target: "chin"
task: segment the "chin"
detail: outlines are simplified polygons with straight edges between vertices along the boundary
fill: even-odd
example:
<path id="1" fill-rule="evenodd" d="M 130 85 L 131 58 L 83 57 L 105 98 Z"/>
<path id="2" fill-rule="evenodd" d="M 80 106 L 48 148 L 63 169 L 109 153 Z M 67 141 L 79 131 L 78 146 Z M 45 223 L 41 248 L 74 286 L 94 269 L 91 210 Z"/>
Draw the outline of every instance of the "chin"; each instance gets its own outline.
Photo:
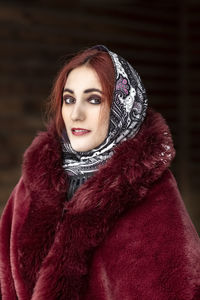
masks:
<path id="1" fill-rule="evenodd" d="M 70 142 L 73 149 L 78 152 L 84 152 L 89 151 L 99 146 L 104 140 L 105 139 L 101 139 L 98 141 L 94 141 L 94 139 L 93 139 L 89 141 L 84 141 L 84 142 L 79 141 L 79 142 L 73 140 L 75 139 L 71 139 Z"/>
<path id="2" fill-rule="evenodd" d="M 71 143 L 72 148 L 76 151 L 79 152 L 85 152 L 90 150 L 94 148 L 95 147 L 88 147 L 88 145 L 83 146 L 85 145 L 79 145 Z"/>

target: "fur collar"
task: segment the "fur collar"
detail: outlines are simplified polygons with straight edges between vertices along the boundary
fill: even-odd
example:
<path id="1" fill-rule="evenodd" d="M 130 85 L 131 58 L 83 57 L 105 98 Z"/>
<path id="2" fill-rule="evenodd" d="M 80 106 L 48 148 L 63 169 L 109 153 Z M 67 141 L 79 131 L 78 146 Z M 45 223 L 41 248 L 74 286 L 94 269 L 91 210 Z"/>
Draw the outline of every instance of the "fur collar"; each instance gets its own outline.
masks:
<path id="1" fill-rule="evenodd" d="M 70 202 L 65 202 L 65 196 L 67 185 L 67 178 L 61 166 L 61 157 L 62 153 L 60 143 L 53 126 L 49 127 L 48 132 L 40 133 L 26 152 L 24 157 L 23 172 L 24 183 L 34 199 L 28 223 L 34 222 L 34 226 L 42 227 L 51 232 L 45 252 L 38 256 L 37 245 L 37 240 L 42 240 L 42 232 L 32 232 L 31 238 L 34 243 L 34 250 L 30 246 L 30 240 L 24 239 L 25 234 L 30 234 L 28 225 L 24 226 L 24 231 L 21 237 L 21 246 L 24 250 L 29 242 L 29 250 L 26 250 L 27 259 L 35 250 L 35 271 L 37 275 L 37 279 L 32 299 L 77 299 L 87 286 L 87 276 L 92 255 L 95 249 L 104 239 L 122 213 L 142 200 L 150 187 L 161 175 L 170 164 L 175 154 L 169 129 L 161 115 L 149 109 L 145 120 L 138 134 L 132 139 L 125 141 L 115 149 L 115 153 L 99 171 L 77 190 Z M 56 224 L 61 220 L 62 206 L 64 205 L 67 212 L 62 221 L 56 228 Z M 33 269 L 33 261 L 32 265 L 24 267 L 27 277 L 28 270 Z M 28 279 L 32 282 L 36 281 L 36 275 Z"/>
<path id="2" fill-rule="evenodd" d="M 90 183 L 103 180 L 104 184 L 103 189 L 109 188 L 111 183 L 116 174 L 129 184 L 134 186 L 135 183 L 141 180 L 144 186 L 150 184 L 157 179 L 170 164 L 174 157 L 175 153 L 171 136 L 169 129 L 165 121 L 161 115 L 151 109 L 148 109 L 146 118 L 139 132 L 134 138 L 124 142 L 115 149 L 115 153 L 107 163 L 99 169 L 98 173 L 89 180 Z M 67 177 L 61 165 L 62 149 L 54 125 L 49 127 L 47 132 L 42 132 L 36 137 L 31 145 L 24 154 L 23 169 L 23 175 L 25 184 L 30 191 L 38 191 L 44 195 L 49 193 L 58 194 L 66 191 L 67 185 Z M 87 206 L 87 202 L 76 202 L 78 195 L 72 198 L 70 207 L 74 206 L 79 207 L 79 210 Z M 90 184 L 85 184 L 83 189 L 85 192 Z M 109 180 L 111 177 L 111 182 Z"/>

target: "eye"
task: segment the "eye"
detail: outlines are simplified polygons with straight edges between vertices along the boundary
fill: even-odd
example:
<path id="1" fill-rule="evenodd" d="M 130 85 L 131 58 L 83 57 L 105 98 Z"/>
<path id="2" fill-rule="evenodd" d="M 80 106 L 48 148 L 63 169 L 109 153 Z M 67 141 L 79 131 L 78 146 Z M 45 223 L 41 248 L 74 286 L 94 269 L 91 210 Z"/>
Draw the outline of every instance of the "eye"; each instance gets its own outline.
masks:
<path id="1" fill-rule="evenodd" d="M 75 99 L 72 97 L 68 95 L 64 96 L 63 95 L 63 100 L 66 104 L 70 104 L 75 102 Z"/>
<path id="2" fill-rule="evenodd" d="M 101 97 L 97 96 L 92 96 L 87 100 L 92 104 L 100 104 L 101 102 Z"/>

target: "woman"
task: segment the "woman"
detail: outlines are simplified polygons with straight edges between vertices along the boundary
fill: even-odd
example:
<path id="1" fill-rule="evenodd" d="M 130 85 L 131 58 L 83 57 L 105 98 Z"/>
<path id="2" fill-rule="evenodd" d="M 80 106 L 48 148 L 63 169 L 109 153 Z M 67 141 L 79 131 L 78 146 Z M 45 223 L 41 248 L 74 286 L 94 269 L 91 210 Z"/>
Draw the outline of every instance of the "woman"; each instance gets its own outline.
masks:
<path id="1" fill-rule="evenodd" d="M 180 196 L 174 177 L 168 169 L 175 153 L 169 130 L 161 115 L 148 108 L 145 90 L 137 73 L 127 61 L 103 46 L 97 46 L 80 53 L 62 68 L 55 83 L 50 104 L 51 119 L 47 131 L 39 134 L 24 154 L 22 177 L 12 193 L 2 216 L 0 232 L 0 275 L 2 299 L 39 300 L 47 299 L 116 300 L 122 299 L 169 300 L 200 299 L 200 241 Z"/>

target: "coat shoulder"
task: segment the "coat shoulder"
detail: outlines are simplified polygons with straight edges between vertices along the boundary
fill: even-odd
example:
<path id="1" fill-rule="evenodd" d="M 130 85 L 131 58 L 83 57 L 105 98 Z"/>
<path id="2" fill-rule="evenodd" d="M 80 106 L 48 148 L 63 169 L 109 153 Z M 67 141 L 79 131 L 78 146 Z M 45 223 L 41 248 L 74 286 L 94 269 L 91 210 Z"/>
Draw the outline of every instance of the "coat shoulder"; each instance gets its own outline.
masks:
<path id="1" fill-rule="evenodd" d="M 176 234 L 176 232 L 180 233 L 180 231 L 184 230 L 186 222 L 192 223 L 180 194 L 176 181 L 174 177 L 168 168 L 157 181 L 155 181 L 149 189 L 148 192 L 142 202 L 126 211 L 115 225 L 112 231 L 108 237 L 113 239 L 114 235 L 114 230 L 119 238 L 119 234 L 123 236 L 124 235 L 123 231 L 132 236 L 133 234 L 135 235 L 137 230 L 142 236 L 144 232 L 145 233 L 144 237 L 151 236 L 155 235 L 155 239 L 158 238 L 158 233 L 162 235 L 165 230 L 169 231 L 167 236 L 171 235 L 171 237 Z M 146 234 L 148 231 L 148 235 Z"/>
<path id="2" fill-rule="evenodd" d="M 131 289 L 134 294 L 137 289 L 138 295 L 133 299 L 168 299 L 170 294 L 172 299 L 185 299 L 186 294 L 190 295 L 192 300 L 192 294 L 195 289 L 200 283 L 200 241 L 179 193 L 175 179 L 170 171 L 166 170 L 158 181 L 154 183 L 142 203 L 131 209 L 121 217 L 96 253 L 93 262 L 91 273 L 92 283 L 90 283 L 91 292 L 95 285 L 105 281 L 105 273 L 107 278 L 113 278 L 113 282 L 109 279 L 110 293 L 115 293 L 111 296 L 120 295 L 129 299 Z M 100 276 L 96 276 L 92 271 L 98 269 Z M 118 285 L 118 291 L 116 291 L 115 285 Z"/>
<path id="3" fill-rule="evenodd" d="M 55 130 L 55 126 L 49 125 L 47 131 L 40 132 L 34 139 L 31 145 L 27 149 L 24 154 L 22 170 L 25 185 L 31 191 L 40 191 L 40 193 L 47 195 L 50 191 L 55 194 L 55 191 L 60 191 L 64 192 L 66 189 L 66 177 L 62 168 L 62 155 L 61 142 L 59 137 Z"/>

